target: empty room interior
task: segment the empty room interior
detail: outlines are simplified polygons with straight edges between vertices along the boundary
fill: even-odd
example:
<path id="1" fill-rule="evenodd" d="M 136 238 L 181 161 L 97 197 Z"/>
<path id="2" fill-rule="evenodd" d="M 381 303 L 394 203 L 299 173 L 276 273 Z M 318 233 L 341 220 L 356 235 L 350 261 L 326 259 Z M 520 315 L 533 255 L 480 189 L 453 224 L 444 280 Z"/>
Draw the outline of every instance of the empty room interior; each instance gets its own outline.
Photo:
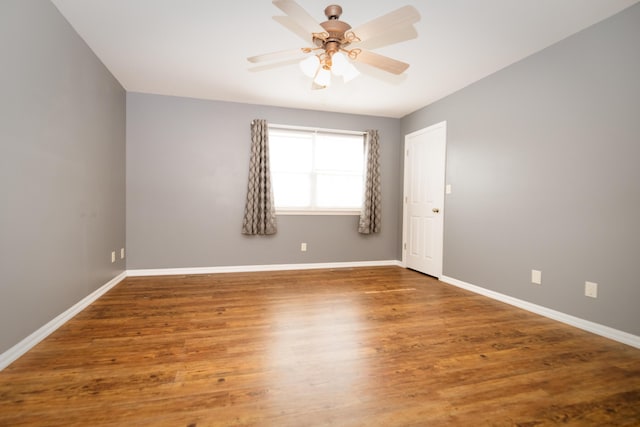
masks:
<path id="1" fill-rule="evenodd" d="M 308 0 L 207 1 L 203 0 L 3 0 L 0 4 L 0 272 L 0 426 L 547 426 L 639 426 L 640 422 L 640 6 L 637 0 L 470 0 L 342 1 L 339 5 Z"/>

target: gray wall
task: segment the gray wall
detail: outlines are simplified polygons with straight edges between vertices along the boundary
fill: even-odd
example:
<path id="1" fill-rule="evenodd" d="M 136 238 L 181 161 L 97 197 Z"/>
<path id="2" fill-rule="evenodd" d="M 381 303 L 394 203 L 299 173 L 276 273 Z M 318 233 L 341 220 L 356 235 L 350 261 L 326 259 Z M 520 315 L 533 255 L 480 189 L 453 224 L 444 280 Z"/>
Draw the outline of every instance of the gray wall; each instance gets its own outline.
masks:
<path id="1" fill-rule="evenodd" d="M 48 0 L 3 0 L 0 5 L 0 133 L 0 352 L 5 351 L 124 270 L 124 260 L 111 265 L 110 252 L 125 245 L 125 92 Z"/>
<path id="2" fill-rule="evenodd" d="M 445 217 L 444 275 L 634 334 L 640 335 L 640 159 L 640 4 L 627 10 L 402 119 L 402 135 L 444 120 L 448 123 L 447 158 L 447 183 L 452 184 L 452 193 L 446 197 Z M 599 283 L 598 299 L 584 297 L 585 280 Z M 542 286 L 530 284 L 530 269 L 542 270 Z"/>
<path id="3" fill-rule="evenodd" d="M 127 93 L 127 269 L 226 266 L 353 261 L 399 260 L 399 228 L 400 214 L 397 207 L 401 199 L 401 179 L 400 160 L 401 144 L 399 119 L 352 115 L 132 93 Z M 357 233 L 358 216 L 278 216 L 278 233 L 272 236 L 247 236 L 240 234 L 246 193 L 250 146 L 250 121 L 262 117 L 272 123 L 338 129 L 361 130 L 375 128 L 380 130 L 383 204 L 382 232 L 378 235 L 361 235 Z M 300 242 L 308 243 L 308 252 L 300 252 Z"/>

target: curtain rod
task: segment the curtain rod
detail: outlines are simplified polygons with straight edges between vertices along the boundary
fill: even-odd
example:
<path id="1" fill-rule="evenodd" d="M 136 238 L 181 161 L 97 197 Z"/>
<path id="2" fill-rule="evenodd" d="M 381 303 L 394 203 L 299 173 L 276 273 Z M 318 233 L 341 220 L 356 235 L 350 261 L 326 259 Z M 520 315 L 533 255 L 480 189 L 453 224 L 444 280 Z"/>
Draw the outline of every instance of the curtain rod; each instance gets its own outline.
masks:
<path id="1" fill-rule="evenodd" d="M 341 134 L 362 135 L 366 135 L 366 132 L 360 131 L 343 130 L 335 129 L 317 128 L 313 127 L 295 126 L 290 125 L 274 124 L 268 123 L 268 128 L 286 130 L 294 130 L 314 132 L 335 133 Z"/>

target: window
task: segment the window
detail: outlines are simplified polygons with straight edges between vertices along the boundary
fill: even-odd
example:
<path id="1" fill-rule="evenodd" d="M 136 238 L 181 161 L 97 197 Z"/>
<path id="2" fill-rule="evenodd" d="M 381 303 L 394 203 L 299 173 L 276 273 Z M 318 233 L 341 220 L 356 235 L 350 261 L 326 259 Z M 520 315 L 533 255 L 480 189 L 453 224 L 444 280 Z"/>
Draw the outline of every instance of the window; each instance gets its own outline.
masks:
<path id="1" fill-rule="evenodd" d="M 362 204 L 365 163 L 364 146 L 364 137 L 362 133 L 355 133 L 269 127 L 269 146 L 270 164 L 276 209 L 278 213 L 295 213 L 358 214 Z"/>

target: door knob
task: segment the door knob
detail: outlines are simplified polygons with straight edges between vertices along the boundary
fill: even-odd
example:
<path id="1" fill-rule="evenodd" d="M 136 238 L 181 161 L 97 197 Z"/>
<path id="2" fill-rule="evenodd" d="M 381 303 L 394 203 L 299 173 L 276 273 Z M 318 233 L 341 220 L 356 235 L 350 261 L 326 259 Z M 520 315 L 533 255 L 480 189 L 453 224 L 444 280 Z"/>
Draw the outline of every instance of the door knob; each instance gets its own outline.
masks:
<path id="1" fill-rule="evenodd" d="M 434 208 L 433 207 L 432 212 L 437 213 L 439 213 L 439 209 L 438 208 Z"/>

